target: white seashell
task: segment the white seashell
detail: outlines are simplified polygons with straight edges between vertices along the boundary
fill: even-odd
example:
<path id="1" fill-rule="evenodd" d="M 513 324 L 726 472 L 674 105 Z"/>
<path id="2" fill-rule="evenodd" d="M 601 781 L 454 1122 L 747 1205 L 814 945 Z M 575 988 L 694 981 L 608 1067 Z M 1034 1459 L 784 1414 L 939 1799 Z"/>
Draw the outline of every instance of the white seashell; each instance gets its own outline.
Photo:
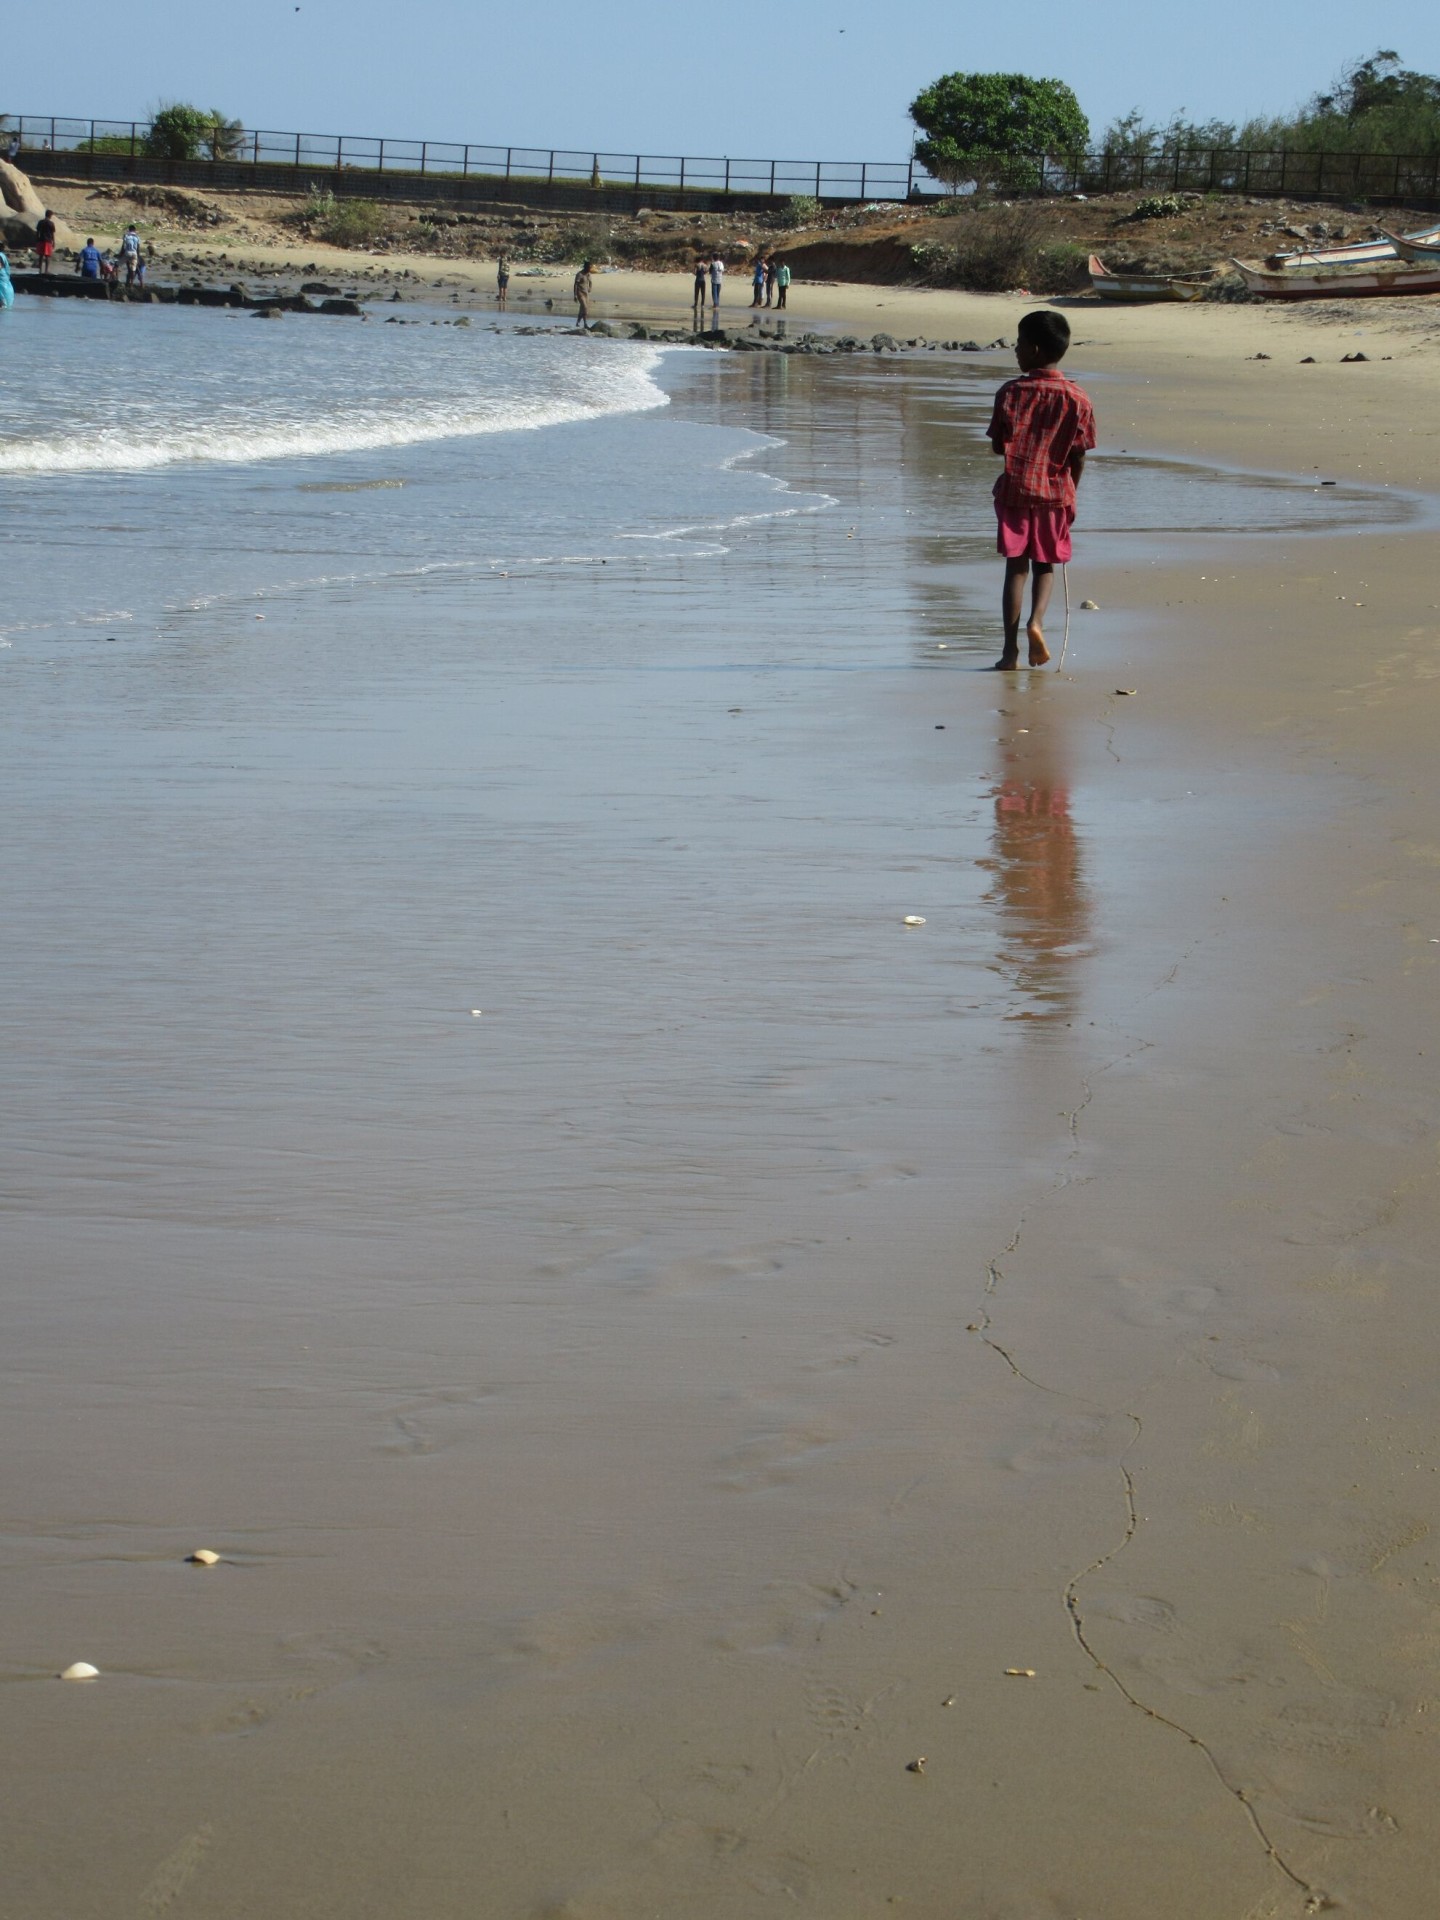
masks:
<path id="1" fill-rule="evenodd" d="M 92 1680 L 99 1677 L 99 1670 L 89 1663 L 81 1661 L 73 1664 L 61 1673 L 58 1677 L 63 1680 L 72 1681 Z"/>
<path id="2" fill-rule="evenodd" d="M 1008 1668 L 1004 1670 L 1005 1677 L 1015 1677 L 1032 1678 L 1036 1677 L 1036 1670 L 1028 1668 Z"/>
<path id="3" fill-rule="evenodd" d="M 1090 611 L 1095 611 L 1100 610 L 1098 604 L 1091 599 L 1084 599 L 1080 604 L 1081 610 Z"/>
<path id="4" fill-rule="evenodd" d="M 187 1563 L 208 1567 L 219 1564 L 221 1556 L 217 1553 L 207 1548 L 202 1548 L 194 1551 L 187 1558 Z"/>
<path id="5" fill-rule="evenodd" d="M 908 927 L 921 927 L 927 924 L 925 917 L 914 915 L 906 915 L 903 920 L 903 924 Z"/>
<path id="6" fill-rule="evenodd" d="M 471 1010 L 471 1016 L 476 1018 L 483 1017 L 481 1009 L 476 1008 Z"/>

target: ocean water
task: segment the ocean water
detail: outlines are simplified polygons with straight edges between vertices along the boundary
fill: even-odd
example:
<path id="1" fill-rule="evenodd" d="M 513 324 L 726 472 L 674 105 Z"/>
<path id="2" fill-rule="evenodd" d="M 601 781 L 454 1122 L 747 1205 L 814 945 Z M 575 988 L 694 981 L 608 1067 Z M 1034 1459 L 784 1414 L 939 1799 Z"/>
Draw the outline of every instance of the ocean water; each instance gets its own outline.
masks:
<path id="1" fill-rule="evenodd" d="M 210 603 L 412 577 L 637 558 L 714 557 L 738 529 L 830 511 L 865 482 L 865 455 L 845 424 L 865 414 L 864 444 L 899 434 L 885 449 L 911 502 L 895 518 L 932 522 L 958 553 L 977 558 L 989 548 L 991 457 L 981 437 L 992 391 L 1009 360 L 826 363 L 826 404 L 797 409 L 796 398 L 815 370 L 785 359 L 749 362 L 634 343 L 519 334 L 513 324 L 254 323 L 251 315 L 21 300 L 0 335 L 7 376 L 0 390 L 0 547 L 7 563 L 0 636 L 153 627 Z M 1083 531 L 1100 534 L 1304 530 L 1404 518 L 1410 504 L 1379 494 L 1132 458 L 1105 447 L 1086 475 Z M 812 433 L 836 442 L 834 462 L 810 457 Z"/>

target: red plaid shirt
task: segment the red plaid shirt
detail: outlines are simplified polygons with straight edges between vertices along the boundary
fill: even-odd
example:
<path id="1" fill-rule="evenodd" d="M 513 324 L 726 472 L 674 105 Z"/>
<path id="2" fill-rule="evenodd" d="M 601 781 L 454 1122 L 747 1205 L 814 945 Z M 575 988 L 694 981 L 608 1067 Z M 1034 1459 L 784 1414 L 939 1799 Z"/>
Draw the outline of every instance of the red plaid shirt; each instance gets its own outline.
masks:
<path id="1" fill-rule="evenodd" d="M 1003 451 L 1005 466 L 994 492 L 998 506 L 1047 505 L 1074 508 L 1076 493 L 1068 462 L 1075 451 L 1092 449 L 1096 443 L 1093 407 L 1084 392 L 1054 367 L 1035 369 L 1005 383 L 997 393 L 988 433 L 998 451 Z"/>

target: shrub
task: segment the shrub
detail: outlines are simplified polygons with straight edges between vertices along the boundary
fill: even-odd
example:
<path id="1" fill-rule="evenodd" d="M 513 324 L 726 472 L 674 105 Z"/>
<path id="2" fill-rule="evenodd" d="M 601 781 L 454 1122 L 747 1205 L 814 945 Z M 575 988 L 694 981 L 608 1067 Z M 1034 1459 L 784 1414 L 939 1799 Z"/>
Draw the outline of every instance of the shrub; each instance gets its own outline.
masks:
<path id="1" fill-rule="evenodd" d="M 782 226 L 793 230 L 808 225 L 819 218 L 821 211 L 820 202 L 815 196 L 802 194 L 790 196 L 781 212 L 780 218 Z"/>
<path id="2" fill-rule="evenodd" d="M 339 247 L 370 247 L 388 236 L 389 216 L 378 204 L 367 200 L 341 200 L 333 202 L 332 209 L 319 228 L 317 237 L 327 244 Z"/>
<path id="3" fill-rule="evenodd" d="M 331 190 L 312 183 L 306 201 L 296 214 L 290 216 L 308 237 L 339 247 L 363 247 L 373 245 L 388 236 L 391 216 L 371 200 L 339 200 Z"/>
<path id="4" fill-rule="evenodd" d="M 1036 293 L 1053 294 L 1088 289 L 1090 282 L 1087 250 L 1066 241 L 1040 246 L 1034 250 L 1029 272 L 1024 282 Z"/>
<path id="5" fill-rule="evenodd" d="M 1180 216 L 1189 209 L 1190 201 L 1186 196 L 1172 193 L 1142 197 L 1136 204 L 1129 215 L 1130 220 L 1139 221 Z"/>

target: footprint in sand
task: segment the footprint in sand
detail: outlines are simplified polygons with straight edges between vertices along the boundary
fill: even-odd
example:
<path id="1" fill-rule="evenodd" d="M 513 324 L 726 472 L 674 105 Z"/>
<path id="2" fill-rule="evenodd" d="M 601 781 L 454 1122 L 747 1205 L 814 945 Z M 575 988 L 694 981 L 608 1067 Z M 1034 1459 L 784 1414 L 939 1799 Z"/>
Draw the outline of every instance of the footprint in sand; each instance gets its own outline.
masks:
<path id="1" fill-rule="evenodd" d="M 644 1244 L 618 1250 L 570 1270 L 565 1277 L 576 1282 L 601 1287 L 627 1297 L 664 1299 L 732 1289 L 737 1281 L 768 1278 L 784 1271 L 784 1250 L 767 1247 L 738 1248 L 727 1252 L 710 1252 L 677 1257 Z"/>
<path id="2" fill-rule="evenodd" d="M 811 1464 L 838 1441 L 839 1430 L 819 1421 L 786 1423 L 747 1439 L 722 1457 L 718 1485 L 739 1492 L 751 1493 L 791 1482 L 804 1467 Z"/>
<path id="3" fill-rule="evenodd" d="M 1134 1438 L 1135 1424 L 1128 1416 L 1080 1412 L 1062 1416 L 1048 1425 L 1037 1437 L 1011 1452 L 999 1456 L 999 1463 L 1021 1473 L 1040 1473 L 1103 1461 L 1114 1462 Z"/>
<path id="4" fill-rule="evenodd" d="M 391 1410 L 388 1417 L 391 1427 L 390 1437 L 380 1443 L 381 1451 L 404 1457 L 433 1455 L 472 1436 L 477 1416 L 493 1401 L 494 1394 L 468 1389 L 457 1389 L 424 1395 Z"/>
<path id="5" fill-rule="evenodd" d="M 201 1864 L 214 1838 L 214 1829 L 208 1822 L 186 1837 L 162 1860 L 140 1895 L 139 1905 L 142 1915 L 157 1915 L 163 1913 L 181 1894 Z"/>

